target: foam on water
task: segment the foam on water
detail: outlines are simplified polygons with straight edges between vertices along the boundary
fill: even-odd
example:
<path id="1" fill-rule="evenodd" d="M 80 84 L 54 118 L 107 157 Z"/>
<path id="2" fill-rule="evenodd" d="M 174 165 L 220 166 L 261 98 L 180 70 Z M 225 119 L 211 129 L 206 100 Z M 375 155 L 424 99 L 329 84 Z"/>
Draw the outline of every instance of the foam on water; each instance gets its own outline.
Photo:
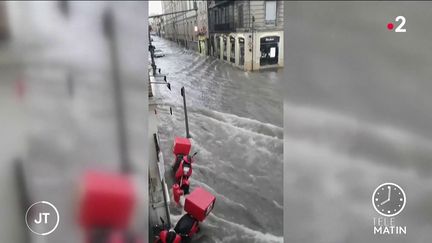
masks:
<path id="1" fill-rule="evenodd" d="M 225 229 L 232 232 L 225 232 L 227 236 L 222 238 L 221 241 L 226 243 L 231 242 L 239 242 L 240 239 L 243 242 L 268 243 L 273 243 L 271 242 L 278 243 L 283 242 L 283 237 L 276 236 L 268 233 L 263 233 L 259 231 L 253 230 L 243 225 L 232 222 L 219 217 L 212 213 L 209 217 L 209 221 L 210 220 L 217 224 L 217 226 L 222 225 L 226 225 Z"/>
<path id="2" fill-rule="evenodd" d="M 282 138 L 282 129 L 274 125 L 264 123 L 251 119 L 225 113 L 193 108 L 189 108 L 188 112 L 192 137 L 192 152 L 197 151 L 199 152 L 194 163 L 194 173 L 191 179 L 192 188 L 201 186 L 216 196 L 217 201 L 214 213 L 224 221 L 213 222 L 209 219 L 210 226 L 202 234 L 203 238 L 199 238 L 199 242 L 237 242 L 241 241 L 260 242 L 280 242 L 274 232 L 282 233 L 282 208 L 276 205 L 282 205 L 282 151 L 283 147 Z M 159 113 L 161 132 L 160 137 L 163 149 L 170 157 L 173 136 L 184 136 L 184 124 L 182 108 L 166 103 L 158 106 L 164 114 Z M 168 104 L 173 108 L 173 116 L 166 114 Z M 171 170 L 167 165 L 167 171 Z"/>

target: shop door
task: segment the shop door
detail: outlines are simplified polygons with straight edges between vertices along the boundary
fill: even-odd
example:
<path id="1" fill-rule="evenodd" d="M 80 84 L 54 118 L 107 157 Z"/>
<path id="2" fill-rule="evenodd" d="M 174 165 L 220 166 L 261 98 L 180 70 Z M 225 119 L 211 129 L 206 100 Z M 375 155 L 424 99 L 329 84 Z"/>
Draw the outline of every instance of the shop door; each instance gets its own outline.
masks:
<path id="1" fill-rule="evenodd" d="M 244 42 L 244 38 L 239 38 L 239 52 L 240 50 L 239 57 L 239 65 L 242 66 L 244 65 L 244 57 L 245 51 Z"/>
<path id="2" fill-rule="evenodd" d="M 223 60 L 227 60 L 227 47 L 228 49 L 227 44 L 227 39 L 225 36 L 223 39 Z"/>
<path id="3" fill-rule="evenodd" d="M 235 63 L 235 38 L 231 37 L 230 38 L 230 61 L 231 63 Z"/>

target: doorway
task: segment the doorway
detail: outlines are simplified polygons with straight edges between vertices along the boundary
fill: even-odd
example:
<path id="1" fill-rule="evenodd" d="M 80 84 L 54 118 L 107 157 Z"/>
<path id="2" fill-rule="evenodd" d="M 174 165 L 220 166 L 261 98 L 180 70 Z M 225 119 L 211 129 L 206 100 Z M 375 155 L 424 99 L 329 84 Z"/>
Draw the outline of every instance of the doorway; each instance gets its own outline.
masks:
<path id="1" fill-rule="evenodd" d="M 279 54 L 279 39 L 281 39 L 277 36 L 271 36 L 267 37 L 262 37 L 260 40 L 260 53 L 261 51 L 260 64 L 261 66 L 278 64 Z"/>
<path id="2" fill-rule="evenodd" d="M 245 49 L 244 42 L 245 44 L 244 38 L 240 37 L 238 40 L 239 44 L 239 65 L 242 66 L 244 65 L 244 61 Z"/>

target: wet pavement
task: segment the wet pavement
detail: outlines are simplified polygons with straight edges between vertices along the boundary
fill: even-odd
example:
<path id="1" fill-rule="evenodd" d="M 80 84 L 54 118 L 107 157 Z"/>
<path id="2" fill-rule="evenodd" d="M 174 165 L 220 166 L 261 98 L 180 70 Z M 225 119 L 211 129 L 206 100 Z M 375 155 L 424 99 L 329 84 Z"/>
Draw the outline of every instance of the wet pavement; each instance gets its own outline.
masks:
<path id="1" fill-rule="evenodd" d="M 164 85 L 155 86 L 155 96 L 158 103 L 159 129 L 161 142 L 166 163 L 172 163 L 173 157 L 171 150 L 174 136 L 185 136 L 185 130 L 182 97 L 179 90 L 183 85 L 186 90 L 189 122 L 192 139 L 192 153 L 197 151 L 191 183 L 192 187 L 202 186 L 216 196 L 216 204 L 213 212 L 202 225 L 202 229 L 193 242 L 282 242 L 283 208 L 282 182 L 283 178 L 282 148 L 282 98 L 278 91 L 282 76 L 282 70 L 274 70 L 262 72 L 245 72 L 222 61 L 211 57 L 202 56 L 194 52 L 184 49 L 173 42 L 153 36 L 155 48 L 162 50 L 167 56 L 156 59 L 156 65 L 162 69 L 161 73 L 167 75 L 167 81 L 171 83 L 171 91 Z M 173 223 L 180 218 L 173 206 Z M 167 166 L 167 177 L 172 176 L 170 166 Z M 173 115 L 169 115 L 169 107 L 173 107 Z"/>
<path id="2" fill-rule="evenodd" d="M 284 106 L 284 135 L 285 177 L 284 192 L 286 205 L 284 230 L 287 242 L 339 243 L 344 242 L 360 243 L 367 242 L 413 242 L 417 243 L 432 242 L 432 212 L 432 119 L 431 78 L 432 54 L 430 46 L 432 35 L 430 28 L 430 4 L 353 2 L 349 3 L 293 3 L 287 3 L 287 50 L 291 50 L 287 56 L 291 61 L 287 69 L 288 86 Z M 382 217 L 373 208 L 371 201 L 372 193 L 377 186 L 385 182 L 395 182 L 404 189 L 407 196 L 406 208 L 395 218 L 396 225 L 407 226 L 407 236 L 385 236 L 373 234 L 373 217 Z M 399 15 L 405 15 L 407 33 L 397 33 L 387 30 L 386 25 Z"/>

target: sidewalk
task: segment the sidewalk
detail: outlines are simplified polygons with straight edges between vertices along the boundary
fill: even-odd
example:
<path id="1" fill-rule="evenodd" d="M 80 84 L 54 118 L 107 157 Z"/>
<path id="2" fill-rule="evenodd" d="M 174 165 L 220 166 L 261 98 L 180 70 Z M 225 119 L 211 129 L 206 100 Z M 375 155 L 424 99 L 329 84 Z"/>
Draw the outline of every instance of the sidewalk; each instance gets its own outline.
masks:
<path id="1" fill-rule="evenodd" d="M 165 187 L 162 185 L 159 171 L 161 166 L 164 173 L 165 164 L 163 163 L 165 158 L 160 158 L 161 163 L 158 166 L 158 163 L 155 145 L 154 134 L 158 134 L 158 116 L 159 112 L 156 110 L 157 106 L 154 96 L 149 99 L 149 110 L 148 114 L 149 118 L 148 143 L 149 149 L 149 157 L 148 161 L 149 167 L 149 239 L 152 241 L 156 235 L 153 235 L 152 228 L 155 225 L 159 225 L 163 222 L 159 219 L 162 218 L 166 224 L 168 221 L 168 217 L 166 213 L 165 203 L 163 194 L 165 190 L 169 204 L 170 199 L 169 188 L 164 182 Z M 149 77 L 150 81 L 154 81 L 154 77 Z M 169 213 L 169 207 L 168 210 Z"/>

